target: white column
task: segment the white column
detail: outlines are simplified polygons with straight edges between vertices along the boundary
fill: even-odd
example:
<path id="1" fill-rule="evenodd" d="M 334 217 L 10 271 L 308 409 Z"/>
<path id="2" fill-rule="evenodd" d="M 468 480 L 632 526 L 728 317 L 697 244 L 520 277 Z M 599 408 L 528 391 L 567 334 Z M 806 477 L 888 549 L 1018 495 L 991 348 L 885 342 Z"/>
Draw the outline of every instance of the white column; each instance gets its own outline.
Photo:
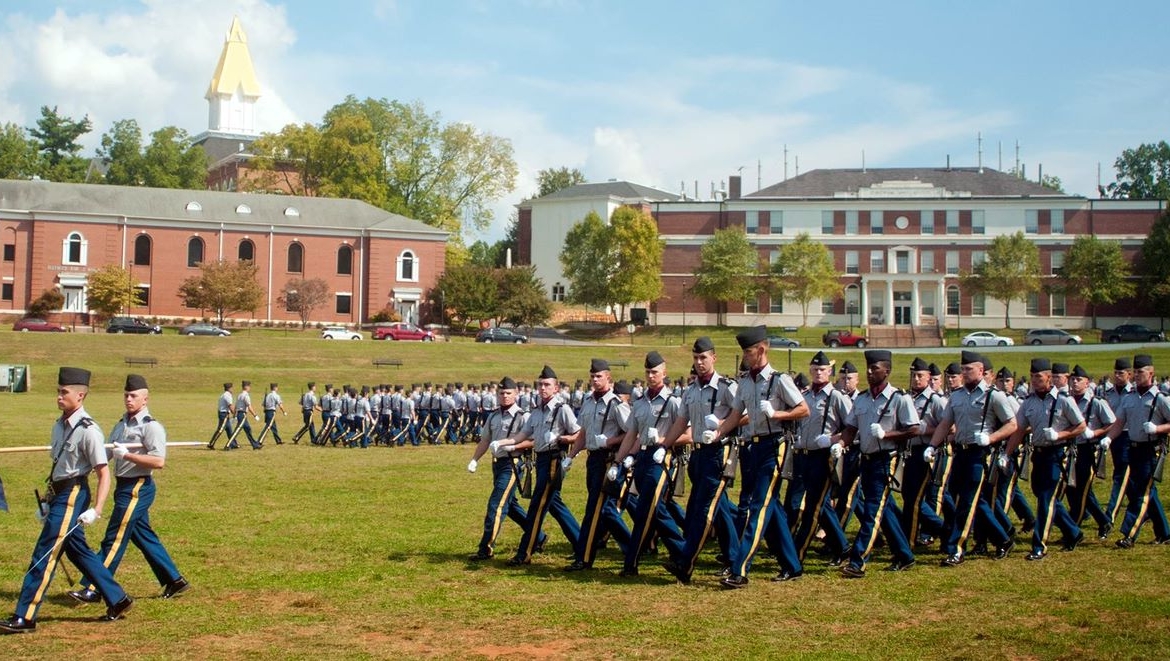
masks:
<path id="1" fill-rule="evenodd" d="M 869 326 L 868 292 L 867 291 L 868 284 L 863 277 L 859 281 L 859 325 L 864 327 Z"/>
<path id="2" fill-rule="evenodd" d="M 936 318 L 940 326 L 946 327 L 947 314 L 946 313 L 946 296 L 945 281 L 943 278 L 939 278 L 936 283 L 937 292 L 936 299 Z"/>
<path id="3" fill-rule="evenodd" d="M 919 283 L 916 279 L 912 283 L 911 310 L 911 321 L 912 325 L 917 326 L 921 323 L 920 309 Z"/>
<path id="4" fill-rule="evenodd" d="M 894 321 L 893 314 L 894 309 L 893 292 L 893 282 L 887 279 L 884 284 L 885 286 L 885 296 L 883 316 L 886 325 L 892 325 Z"/>

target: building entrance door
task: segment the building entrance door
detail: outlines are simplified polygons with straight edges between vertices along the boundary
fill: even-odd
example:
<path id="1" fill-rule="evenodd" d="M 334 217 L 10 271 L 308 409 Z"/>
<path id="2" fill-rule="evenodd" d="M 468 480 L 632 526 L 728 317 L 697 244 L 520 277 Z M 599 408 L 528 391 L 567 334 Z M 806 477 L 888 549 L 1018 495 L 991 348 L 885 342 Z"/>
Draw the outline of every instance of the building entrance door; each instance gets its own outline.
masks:
<path id="1" fill-rule="evenodd" d="M 894 325 L 908 325 L 912 324 L 911 304 L 911 292 L 894 292 Z"/>

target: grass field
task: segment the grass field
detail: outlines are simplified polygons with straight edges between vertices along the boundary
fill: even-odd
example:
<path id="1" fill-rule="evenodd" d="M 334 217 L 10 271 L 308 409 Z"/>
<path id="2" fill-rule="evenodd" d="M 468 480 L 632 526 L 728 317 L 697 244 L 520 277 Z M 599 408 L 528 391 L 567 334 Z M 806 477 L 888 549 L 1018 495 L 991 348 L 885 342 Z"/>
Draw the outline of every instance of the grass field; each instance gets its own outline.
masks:
<path id="1" fill-rule="evenodd" d="M 570 548 L 553 525 L 549 548 L 530 567 L 511 569 L 502 562 L 520 538 L 516 526 L 507 523 L 499 545 L 500 561 L 468 564 L 481 530 L 490 472 L 466 473 L 470 447 L 339 449 L 267 444 L 263 451 L 216 452 L 175 448 L 162 472 L 152 520 L 193 589 L 175 602 L 152 598 L 161 591 L 138 553 L 130 549 L 117 576 L 137 602 L 124 622 L 96 623 L 101 606 L 75 607 L 59 572 L 33 635 L 0 637 L 3 658 L 49 659 L 73 653 L 104 658 L 781 658 L 1148 658 L 1170 647 L 1166 569 L 1170 548 L 1152 546 L 1147 526 L 1137 548 L 1126 552 L 1092 539 L 1071 554 L 1055 553 L 1042 563 L 1026 563 L 1020 550 L 1004 561 L 974 560 L 955 570 L 939 569 L 934 549 L 920 554 L 918 568 L 899 574 L 873 573 L 861 581 L 845 581 L 820 558 L 810 556 L 804 579 L 774 585 L 775 561 L 759 558 L 747 590 L 723 592 L 709 573 L 716 568 L 709 550 L 692 586 L 681 586 L 649 559 L 638 579 L 618 579 L 621 561 L 614 549 L 603 550 L 594 572 L 562 573 Z M 0 395 L 0 446 L 46 444 L 56 410 L 52 393 L 59 364 L 88 366 L 95 374 L 88 409 L 108 431 L 119 413 L 125 356 L 156 356 L 159 367 L 138 369 L 152 382 L 152 411 L 167 427 L 171 440 L 207 440 L 215 420 L 214 405 L 222 381 L 251 379 L 258 394 L 277 380 L 287 401 L 295 401 L 304 381 L 360 384 L 496 380 L 504 374 L 531 380 L 546 362 L 570 382 L 586 376 L 590 356 L 629 360 L 632 368 L 614 370 L 618 378 L 636 376 L 646 347 L 485 346 L 463 341 L 434 345 L 323 341 L 295 333 L 205 338 L 0 333 L 0 362 L 32 365 L 33 392 Z M 13 604 L 38 531 L 31 496 L 50 466 L 46 454 L 0 455 L 0 471 L 12 510 L 0 519 L 0 610 Z M 578 517 L 584 506 L 582 465 L 570 473 L 564 495 Z M 1073 353 L 1068 359 L 1098 374 L 1111 367 L 1114 353 Z M 672 375 L 686 372 L 688 351 L 661 346 Z M 1030 353 L 991 353 L 993 360 L 1022 369 Z M 402 369 L 374 370 L 372 357 L 403 357 Z M 735 347 L 721 342 L 720 369 L 730 372 Z M 1170 368 L 1170 350 L 1158 349 L 1154 363 Z M 289 437 L 300 416 L 281 420 Z M 796 367 L 806 364 L 812 351 L 797 351 Z M 89 536 L 95 546 L 105 525 L 101 520 Z M 860 362 L 860 351 L 834 353 Z M 873 568 L 889 560 L 879 550 Z M 910 360 L 896 357 L 895 373 Z"/>

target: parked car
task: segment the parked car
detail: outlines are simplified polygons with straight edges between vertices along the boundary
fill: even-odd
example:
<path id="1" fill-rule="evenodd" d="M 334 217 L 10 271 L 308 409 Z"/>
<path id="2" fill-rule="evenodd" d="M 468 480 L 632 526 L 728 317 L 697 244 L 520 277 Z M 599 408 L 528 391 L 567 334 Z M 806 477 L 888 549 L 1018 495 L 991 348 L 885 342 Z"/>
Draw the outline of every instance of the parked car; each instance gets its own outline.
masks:
<path id="1" fill-rule="evenodd" d="M 338 339 L 347 340 L 359 340 L 363 339 L 363 335 L 358 332 L 352 331 L 346 328 L 338 326 L 326 327 L 322 330 L 321 338 L 328 340 Z"/>
<path id="2" fill-rule="evenodd" d="M 822 343 L 826 346 L 835 348 L 842 346 L 855 346 L 858 348 L 864 348 L 867 344 L 867 340 L 864 336 L 856 334 L 848 330 L 829 330 L 822 337 Z"/>
<path id="3" fill-rule="evenodd" d="M 970 347 L 977 346 L 1010 346 L 1014 345 L 1014 340 L 1008 337 L 1002 336 L 986 331 L 977 331 L 964 336 L 961 342 L 962 345 Z"/>
<path id="4" fill-rule="evenodd" d="M 163 331 L 159 325 L 151 325 L 137 318 L 125 317 L 114 317 L 109 320 L 106 332 L 120 334 L 128 333 L 137 334 L 159 334 Z"/>
<path id="5" fill-rule="evenodd" d="M 66 330 L 63 326 L 43 319 L 35 318 L 22 318 L 14 323 L 13 330 L 15 331 L 28 332 L 32 331 L 39 332 L 65 332 Z"/>
<path id="6" fill-rule="evenodd" d="M 1049 328 L 1044 329 L 1032 329 L 1027 331 L 1024 338 L 1025 344 L 1034 345 L 1043 345 L 1041 344 L 1054 345 L 1080 344 L 1083 340 L 1080 336 L 1069 333 L 1063 329 Z"/>
<path id="7" fill-rule="evenodd" d="M 383 326 L 378 326 L 374 328 L 372 337 L 376 340 L 413 340 L 427 342 L 435 341 L 436 338 L 434 333 L 428 330 L 421 329 L 411 323 L 399 322 Z"/>
<path id="8" fill-rule="evenodd" d="M 799 341 L 787 338 L 781 336 L 769 335 L 768 338 L 769 347 L 776 348 L 796 348 L 801 346 Z"/>
<path id="9" fill-rule="evenodd" d="M 1113 329 L 1101 331 L 1101 341 L 1110 343 L 1127 342 L 1158 342 L 1167 341 L 1164 332 L 1151 329 L 1143 325 L 1135 324 L 1122 324 Z"/>
<path id="10" fill-rule="evenodd" d="M 478 332 L 475 338 L 476 342 L 490 343 L 497 342 L 521 344 L 528 342 L 528 337 L 505 328 L 496 327 L 483 329 Z"/>
<path id="11" fill-rule="evenodd" d="M 180 330 L 180 334 L 189 336 L 204 335 L 225 337 L 231 335 L 231 332 L 209 323 L 195 323 L 185 326 Z"/>

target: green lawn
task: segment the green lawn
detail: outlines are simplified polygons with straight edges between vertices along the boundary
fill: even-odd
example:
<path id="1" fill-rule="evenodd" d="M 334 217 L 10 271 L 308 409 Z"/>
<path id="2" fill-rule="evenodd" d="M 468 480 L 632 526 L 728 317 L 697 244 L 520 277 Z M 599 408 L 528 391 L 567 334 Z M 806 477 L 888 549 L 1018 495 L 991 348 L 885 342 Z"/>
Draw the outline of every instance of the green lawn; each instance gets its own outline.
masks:
<path id="1" fill-rule="evenodd" d="M 833 658 L 1057 658 L 1148 657 L 1170 646 L 1165 570 L 1170 548 L 1151 546 L 1148 526 L 1137 549 L 1124 552 L 1092 539 L 1072 554 L 1055 553 L 1043 563 L 1026 563 L 1020 550 L 1004 561 L 974 560 L 955 570 L 937 568 L 937 551 L 923 552 L 914 570 L 847 581 L 812 555 L 800 582 L 773 585 L 776 562 L 760 558 L 747 589 L 731 593 L 718 589 L 710 552 L 691 586 L 679 586 L 650 559 L 638 580 L 618 579 L 621 560 L 613 549 L 603 551 L 594 572 L 563 574 L 569 547 L 553 524 L 549 549 L 530 568 L 510 569 L 502 561 L 469 565 L 481 528 L 491 472 L 465 473 L 470 447 L 435 447 L 353 450 L 269 444 L 261 452 L 173 448 L 151 519 L 194 589 L 174 602 L 151 598 L 161 592 L 140 555 L 130 549 L 118 577 L 137 601 L 125 622 L 94 623 L 102 607 L 74 607 L 59 574 L 42 609 L 36 634 L 1 639 L 4 658 L 48 659 L 75 652 L 107 658 L 764 658 L 810 656 Z M 172 440 L 207 440 L 215 420 L 214 405 L 222 380 L 251 379 L 258 393 L 277 380 L 288 402 L 296 399 L 303 381 L 342 383 L 494 380 L 506 373 L 531 380 L 546 362 L 570 381 L 586 376 L 590 356 L 631 360 L 617 375 L 633 377 L 647 347 L 485 346 L 463 341 L 435 345 L 323 341 L 298 333 L 212 338 L 13 334 L 0 332 L 0 363 L 32 364 L 32 393 L 0 395 L 0 446 L 45 444 L 56 411 L 52 394 L 59 364 L 88 366 L 96 373 L 89 408 L 108 432 L 119 412 L 124 356 L 156 356 L 161 365 L 142 369 L 152 384 L 152 411 L 167 427 Z M 37 534 L 31 495 L 49 468 L 48 455 L 0 455 L 0 471 L 12 508 L 0 527 L 0 610 L 13 604 Z M 576 514 L 583 513 L 583 464 L 570 473 L 564 495 Z M 1113 353 L 1070 355 L 1096 374 L 1112 366 Z M 684 373 L 689 353 L 679 346 L 663 346 L 671 373 Z M 515 547 L 519 529 L 507 523 L 499 548 L 504 556 Z M 374 370 L 372 357 L 403 357 L 402 369 Z M 728 372 L 734 358 L 734 344 L 721 339 L 720 368 Z M 993 361 L 1026 366 L 1027 353 L 992 354 Z M 1157 350 L 1154 362 L 1170 367 L 1170 350 Z M 795 368 L 806 363 L 811 351 L 794 352 Z M 290 437 L 299 415 L 281 421 Z M 90 533 L 91 545 L 99 542 L 104 520 Z M 879 550 L 873 569 L 889 560 Z M 860 360 L 860 351 L 833 354 Z"/>

